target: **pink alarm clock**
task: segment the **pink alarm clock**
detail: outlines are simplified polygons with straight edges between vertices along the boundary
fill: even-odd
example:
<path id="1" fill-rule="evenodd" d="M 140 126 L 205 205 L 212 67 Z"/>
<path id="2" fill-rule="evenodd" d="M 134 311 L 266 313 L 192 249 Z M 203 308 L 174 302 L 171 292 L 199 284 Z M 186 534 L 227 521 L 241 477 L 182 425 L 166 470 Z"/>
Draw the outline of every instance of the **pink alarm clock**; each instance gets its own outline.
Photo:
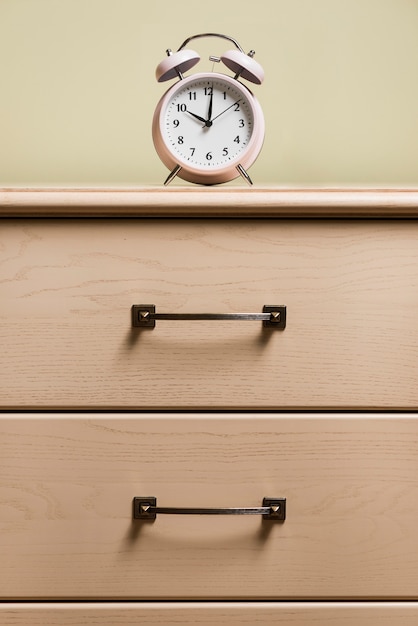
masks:
<path id="1" fill-rule="evenodd" d="M 263 145 L 265 125 L 262 109 L 252 92 L 239 79 L 244 79 L 260 85 L 264 78 L 263 68 L 253 59 L 254 50 L 246 54 L 236 40 L 228 36 L 215 33 L 206 33 L 189 37 L 175 53 L 167 49 L 167 56 L 156 68 L 156 77 L 160 83 L 177 77 L 177 82 L 162 96 L 155 110 L 152 128 L 153 140 L 157 153 L 170 172 L 164 184 L 168 184 L 177 176 L 190 182 L 209 185 L 227 182 L 241 175 L 248 183 L 253 184 L 247 170 L 257 158 Z M 233 72 L 234 76 L 214 72 L 198 73 L 184 78 L 183 74 L 196 65 L 200 59 L 199 54 L 185 47 L 191 40 L 203 37 L 219 37 L 233 43 L 236 49 L 225 52 L 221 57 L 210 56 L 210 60 L 222 62 Z"/>

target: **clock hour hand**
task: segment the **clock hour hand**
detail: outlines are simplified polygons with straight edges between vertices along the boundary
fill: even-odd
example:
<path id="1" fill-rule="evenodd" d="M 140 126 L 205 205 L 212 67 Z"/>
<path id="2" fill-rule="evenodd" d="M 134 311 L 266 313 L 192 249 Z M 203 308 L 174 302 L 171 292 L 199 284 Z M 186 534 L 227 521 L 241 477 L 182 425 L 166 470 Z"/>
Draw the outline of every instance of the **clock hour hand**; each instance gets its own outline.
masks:
<path id="1" fill-rule="evenodd" d="M 206 124 L 206 120 L 202 117 L 186 109 L 186 111 L 187 113 L 195 118 L 200 121 Z"/>

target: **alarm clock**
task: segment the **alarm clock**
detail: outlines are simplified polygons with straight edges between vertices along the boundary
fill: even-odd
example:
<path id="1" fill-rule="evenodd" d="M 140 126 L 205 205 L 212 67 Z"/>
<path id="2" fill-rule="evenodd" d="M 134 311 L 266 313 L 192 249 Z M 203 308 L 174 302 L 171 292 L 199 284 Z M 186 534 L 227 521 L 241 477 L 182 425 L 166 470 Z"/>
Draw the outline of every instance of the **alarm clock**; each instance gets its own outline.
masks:
<path id="1" fill-rule="evenodd" d="M 171 172 L 163 184 L 168 185 L 176 176 L 193 183 L 208 185 L 223 183 L 232 180 L 240 175 L 251 185 L 252 181 L 247 171 L 258 156 L 264 140 L 265 123 L 261 106 L 253 94 L 241 79 L 260 85 L 264 78 L 264 72 L 260 64 L 255 61 L 253 49 L 247 55 L 237 41 L 231 37 L 216 33 L 205 33 L 191 36 L 183 42 L 176 52 L 167 49 L 167 57 L 155 68 L 158 82 L 177 79 L 176 83 L 169 88 L 159 101 L 153 117 L 152 134 L 155 148 L 161 160 Z M 204 72 L 183 76 L 200 61 L 200 55 L 187 47 L 190 41 L 204 37 L 218 37 L 233 43 L 235 48 L 218 57 L 210 55 L 209 59 L 214 62 L 222 62 L 234 75 L 214 72 Z"/>

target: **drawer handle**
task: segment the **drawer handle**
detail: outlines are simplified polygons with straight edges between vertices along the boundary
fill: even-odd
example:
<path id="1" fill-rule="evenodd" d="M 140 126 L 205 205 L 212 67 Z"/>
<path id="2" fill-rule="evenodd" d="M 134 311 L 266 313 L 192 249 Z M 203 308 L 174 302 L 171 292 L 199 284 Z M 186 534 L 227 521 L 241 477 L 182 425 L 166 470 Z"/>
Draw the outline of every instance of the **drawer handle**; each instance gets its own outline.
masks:
<path id="1" fill-rule="evenodd" d="M 156 313 L 156 309 L 155 305 L 150 305 L 141 304 L 132 306 L 132 326 L 139 328 L 155 328 L 156 320 L 210 321 L 227 320 L 256 321 L 263 321 L 263 327 L 272 328 L 279 330 L 284 330 L 286 326 L 286 306 L 272 306 L 264 305 L 262 313 L 235 313 L 225 314 L 203 313 L 183 313 L 179 314 L 163 313 Z"/>
<path id="2" fill-rule="evenodd" d="M 273 521 L 285 521 L 286 515 L 286 498 L 264 498 L 261 507 L 227 508 L 190 508 L 168 507 L 158 507 L 156 497 L 135 497 L 133 502 L 134 506 L 134 519 L 145 520 L 155 520 L 158 514 L 183 515 L 262 515 L 263 519 Z"/>

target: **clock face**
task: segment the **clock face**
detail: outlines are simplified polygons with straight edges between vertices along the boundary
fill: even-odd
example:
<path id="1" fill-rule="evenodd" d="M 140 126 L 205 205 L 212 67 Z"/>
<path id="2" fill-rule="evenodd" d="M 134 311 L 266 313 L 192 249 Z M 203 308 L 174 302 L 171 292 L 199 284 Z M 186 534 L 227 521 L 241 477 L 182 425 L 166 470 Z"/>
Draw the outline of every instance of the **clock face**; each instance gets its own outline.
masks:
<path id="1" fill-rule="evenodd" d="M 187 167 L 202 170 L 211 171 L 228 167 L 233 162 L 239 162 L 241 157 L 248 149 L 253 135 L 254 123 L 254 107 L 252 101 L 253 97 L 246 87 L 237 81 L 221 75 L 209 75 L 193 77 L 181 81 L 174 86 L 161 111 L 160 120 L 160 128 L 162 139 L 176 162 Z"/>

